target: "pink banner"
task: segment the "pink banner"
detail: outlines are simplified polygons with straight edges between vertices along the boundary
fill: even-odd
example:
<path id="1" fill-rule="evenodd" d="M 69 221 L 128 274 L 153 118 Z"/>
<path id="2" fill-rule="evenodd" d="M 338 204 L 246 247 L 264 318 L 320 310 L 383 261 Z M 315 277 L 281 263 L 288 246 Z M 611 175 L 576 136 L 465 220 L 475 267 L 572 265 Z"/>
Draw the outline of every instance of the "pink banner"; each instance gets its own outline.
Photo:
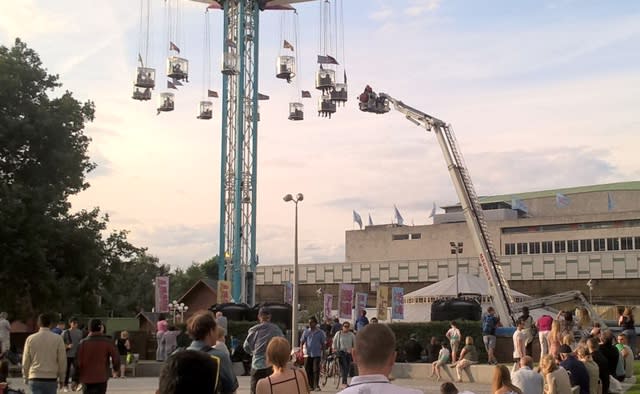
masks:
<path id="1" fill-rule="evenodd" d="M 324 313 L 324 318 L 325 320 L 333 318 L 332 317 L 333 298 L 333 294 L 324 294 L 324 309 L 323 307 Z"/>
<path id="2" fill-rule="evenodd" d="M 403 296 L 403 288 L 399 287 L 392 287 L 392 319 L 404 319 Z"/>
<path id="3" fill-rule="evenodd" d="M 367 305 L 368 295 L 367 293 L 356 293 L 356 317 L 360 317 L 361 311 L 366 309 Z"/>
<path id="4" fill-rule="evenodd" d="M 339 292 L 339 317 L 343 319 L 352 319 L 353 300 L 354 296 L 355 286 L 352 284 L 341 284 Z"/>
<path id="5" fill-rule="evenodd" d="M 160 313 L 169 313 L 169 277 L 165 276 L 159 276 L 155 278 L 155 312 Z"/>
<path id="6" fill-rule="evenodd" d="M 217 295 L 218 303 L 222 304 L 223 303 L 227 303 L 231 302 L 232 297 L 231 292 L 231 284 L 229 281 L 225 281 L 219 280 L 218 283 L 217 290 L 218 294 Z"/>

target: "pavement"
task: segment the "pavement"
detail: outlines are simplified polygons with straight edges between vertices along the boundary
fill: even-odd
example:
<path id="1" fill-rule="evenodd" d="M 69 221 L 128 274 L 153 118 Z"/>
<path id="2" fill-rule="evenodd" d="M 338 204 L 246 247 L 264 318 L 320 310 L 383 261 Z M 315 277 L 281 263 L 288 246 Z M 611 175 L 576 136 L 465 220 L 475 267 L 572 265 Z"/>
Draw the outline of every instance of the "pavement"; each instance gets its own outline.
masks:
<path id="1" fill-rule="evenodd" d="M 137 378 L 115 379 L 110 379 L 108 385 L 107 393 L 132 394 L 155 394 L 158 384 L 158 377 L 135 377 Z M 392 382 L 401 386 L 414 388 L 422 390 L 427 394 L 440 394 L 440 383 L 433 380 L 417 379 L 397 379 Z M 455 383 L 460 391 L 467 390 L 477 394 L 491 394 L 491 385 L 474 383 Z M 250 394 L 250 378 L 247 376 L 238 377 L 240 388 L 237 390 L 237 394 Z M 28 393 L 26 386 L 21 378 L 9 378 L 9 383 L 12 388 L 22 388 Z M 339 391 L 329 381 L 326 386 L 322 389 L 321 393 L 333 394 Z"/>

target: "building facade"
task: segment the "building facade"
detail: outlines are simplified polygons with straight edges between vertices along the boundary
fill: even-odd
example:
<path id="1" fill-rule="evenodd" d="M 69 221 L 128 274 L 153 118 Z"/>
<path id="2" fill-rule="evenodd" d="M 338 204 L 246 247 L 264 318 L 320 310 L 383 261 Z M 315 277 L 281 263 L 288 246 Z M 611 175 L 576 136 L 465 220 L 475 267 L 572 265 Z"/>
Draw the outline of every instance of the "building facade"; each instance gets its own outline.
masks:
<path id="1" fill-rule="evenodd" d="M 568 290 L 581 290 L 596 302 L 640 303 L 640 221 L 640 182 L 628 182 L 485 197 L 480 198 L 490 232 L 504 272 L 513 289 L 534 296 L 542 296 Z M 402 285 L 407 293 L 461 272 L 479 275 L 478 260 L 460 205 L 442 207 L 445 212 L 434 217 L 434 225 L 404 226 L 392 224 L 368 226 L 361 230 L 346 231 L 345 261 L 341 263 L 301 264 L 299 273 L 301 302 L 307 297 L 314 297 L 319 287 L 336 295 L 339 283 L 355 283 L 359 291 L 368 291 L 373 295 L 378 284 Z M 257 271 L 258 299 L 282 299 L 282 284 L 292 279 L 292 265 L 259 266 Z M 451 254 L 450 242 L 463 242 L 463 251 L 457 256 Z M 594 286 L 592 292 L 586 285 L 589 279 Z"/>

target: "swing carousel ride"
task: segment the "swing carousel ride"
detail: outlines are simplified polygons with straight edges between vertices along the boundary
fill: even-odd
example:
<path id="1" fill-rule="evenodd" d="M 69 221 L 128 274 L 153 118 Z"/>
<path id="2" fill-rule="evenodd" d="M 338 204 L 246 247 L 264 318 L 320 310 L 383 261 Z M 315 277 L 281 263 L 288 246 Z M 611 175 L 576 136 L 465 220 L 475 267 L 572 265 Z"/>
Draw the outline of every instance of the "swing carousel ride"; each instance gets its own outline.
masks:
<path id="1" fill-rule="evenodd" d="M 158 94 L 157 114 L 174 111 L 176 103 L 176 92 L 189 82 L 189 61 L 180 48 L 185 48 L 183 29 L 183 3 L 189 1 L 206 4 L 203 27 L 203 56 L 202 95 L 196 119 L 212 120 L 215 107 L 210 99 L 219 97 L 218 92 L 212 89 L 210 10 L 222 10 L 224 23 L 222 39 L 221 152 L 219 255 L 219 279 L 231 281 L 232 300 L 252 305 L 255 301 L 255 272 L 258 261 L 256 250 L 256 225 L 257 123 L 260 118 L 258 101 L 270 98 L 258 92 L 259 23 L 261 11 L 280 10 L 280 43 L 276 61 L 275 77 L 283 81 L 283 87 L 290 95 L 288 119 L 294 121 L 304 121 L 304 99 L 312 97 L 311 91 L 301 89 L 301 43 L 299 37 L 298 13 L 292 4 L 317 1 L 319 15 L 317 69 L 315 73 L 315 87 L 318 92 L 317 107 L 318 117 L 329 118 L 348 100 L 347 74 L 345 67 L 343 0 L 164 0 L 164 16 L 166 40 L 165 66 L 166 90 Z M 150 65 L 151 0 L 140 0 L 140 32 L 138 48 L 138 62 L 132 99 L 142 101 L 152 100 L 152 91 L 158 86 L 156 69 Z"/>

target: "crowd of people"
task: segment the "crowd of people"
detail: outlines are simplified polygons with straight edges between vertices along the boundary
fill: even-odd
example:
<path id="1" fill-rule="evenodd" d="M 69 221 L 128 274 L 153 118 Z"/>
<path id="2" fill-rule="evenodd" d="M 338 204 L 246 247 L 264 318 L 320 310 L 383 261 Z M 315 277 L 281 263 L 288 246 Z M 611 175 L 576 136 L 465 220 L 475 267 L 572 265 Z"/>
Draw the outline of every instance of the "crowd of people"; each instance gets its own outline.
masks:
<path id="1" fill-rule="evenodd" d="M 536 322 L 525 307 L 517 320 L 513 338 L 513 366 L 498 365 L 495 352 L 496 330 L 501 324 L 493 308 L 489 307 L 482 317 L 482 337 L 489 363 L 495 365 L 492 387 L 493 394 L 594 394 L 609 393 L 611 387 L 633 376 L 633 364 L 635 357 L 635 331 L 629 333 L 634 324 L 632 312 L 628 308 L 620 316 L 619 323 L 623 330 L 616 335 L 592 322 L 585 310 L 579 309 L 574 313 L 562 312 L 555 317 L 543 314 Z M 237 347 L 251 356 L 251 394 L 307 393 L 320 390 L 320 362 L 329 352 L 334 352 L 340 361 L 343 394 L 359 393 L 364 386 L 371 394 L 391 392 L 413 394 L 421 391 L 397 386 L 390 383 L 389 376 L 398 354 L 395 336 L 388 326 L 369 321 L 364 310 L 355 322 L 355 333 L 350 321 L 328 320 L 319 325 L 315 317 L 311 317 L 300 339 L 300 346 L 305 348 L 304 369 L 294 367 L 292 349 L 279 326 L 271 322 L 271 311 L 263 306 L 258 313 L 259 322 L 248 330 L 245 341 Z M 54 324 L 52 317 L 44 313 L 38 317 L 39 331 L 27 338 L 22 355 L 22 374 L 34 394 L 53 394 L 59 389 L 66 391 L 81 390 L 85 393 L 105 394 L 109 377 L 125 377 L 126 359 L 131 355 L 131 342 L 127 331 L 121 331 L 115 340 L 106 335 L 106 328 L 100 319 L 91 319 L 84 331 L 76 318 Z M 208 311 L 198 311 L 187 321 L 186 330 L 192 340 L 188 347 L 176 347 L 177 330 L 161 317 L 157 323 L 158 359 L 164 362 L 158 393 L 173 394 L 206 392 L 233 393 L 240 387 L 232 367 L 231 354 L 226 344 L 228 330 L 226 318 L 220 313 L 215 315 Z M 424 350 L 415 334 L 405 343 L 403 352 L 408 362 L 423 361 L 425 349 L 433 377 L 440 380 L 444 366 L 450 365 L 455 368 L 457 383 L 470 366 L 479 362 L 479 353 L 471 336 L 463 336 L 458 324 L 453 320 L 441 340 L 433 336 Z M 540 343 L 539 367 L 535 368 L 531 345 L 537 339 Z M 441 393 L 458 393 L 457 389 L 451 381 L 441 385 Z M 6 353 L 9 345 L 0 331 L 1 350 Z M 6 377 L 7 362 L 0 363 L 0 380 Z M 5 314 L 0 312 L 0 329 L 4 329 Z M 354 376 L 351 366 L 357 364 L 358 374 Z M 105 365 L 110 365 L 111 371 L 104 369 Z"/>

